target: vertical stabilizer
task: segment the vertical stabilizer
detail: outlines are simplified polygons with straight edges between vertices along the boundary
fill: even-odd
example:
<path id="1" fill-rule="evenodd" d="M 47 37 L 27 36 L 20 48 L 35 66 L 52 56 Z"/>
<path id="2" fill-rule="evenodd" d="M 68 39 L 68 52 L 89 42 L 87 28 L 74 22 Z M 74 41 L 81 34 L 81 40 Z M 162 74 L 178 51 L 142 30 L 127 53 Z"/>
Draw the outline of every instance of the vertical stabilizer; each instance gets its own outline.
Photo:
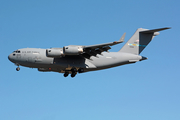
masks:
<path id="1" fill-rule="evenodd" d="M 156 35 L 159 35 L 158 31 L 164 30 L 166 29 L 170 29 L 168 28 L 163 28 L 150 30 L 141 28 L 139 28 L 139 30 L 138 28 L 134 34 L 122 48 L 119 52 L 123 52 L 135 54 L 137 55 L 141 53 L 144 49 Z"/>

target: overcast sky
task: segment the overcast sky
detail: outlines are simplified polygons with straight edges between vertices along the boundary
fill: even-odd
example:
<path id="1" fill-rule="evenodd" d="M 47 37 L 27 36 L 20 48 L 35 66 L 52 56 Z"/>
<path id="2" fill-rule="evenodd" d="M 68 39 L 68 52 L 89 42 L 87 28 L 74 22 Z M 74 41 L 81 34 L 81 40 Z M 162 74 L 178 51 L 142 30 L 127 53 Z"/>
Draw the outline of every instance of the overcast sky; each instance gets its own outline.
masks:
<path id="1" fill-rule="evenodd" d="M 0 83 L 0 120 L 180 120 L 180 66 L 179 62 L 180 58 L 179 51 L 180 39 L 180 17 L 179 13 L 180 9 L 180 2 L 167 0 L 130 0 L 126 1 L 114 0 L 69 0 L 65 1 L 55 0 L 33 0 L 29 1 L 23 0 L 0 0 L 0 32 L 1 64 L 0 74 L 1 72 Z M 121 66 L 104 70 L 79 74 L 74 78 L 68 77 L 64 79 L 63 74 L 51 72 L 39 72 L 35 69 L 22 67 L 20 71 L 16 72 L 16 66 L 7 59 L 8 55 L 17 49 L 30 47 L 35 48 L 40 48 L 61 47 L 69 45 L 90 45 L 111 42 L 118 39 L 126 32 L 125 42 L 133 35 L 137 28 L 156 29 L 154 28 L 172 27 L 172 29 L 161 31 L 146 48 L 141 54 L 149 59 L 135 64 Z M 125 43 L 113 47 L 110 51 L 115 52 L 119 50 Z"/>

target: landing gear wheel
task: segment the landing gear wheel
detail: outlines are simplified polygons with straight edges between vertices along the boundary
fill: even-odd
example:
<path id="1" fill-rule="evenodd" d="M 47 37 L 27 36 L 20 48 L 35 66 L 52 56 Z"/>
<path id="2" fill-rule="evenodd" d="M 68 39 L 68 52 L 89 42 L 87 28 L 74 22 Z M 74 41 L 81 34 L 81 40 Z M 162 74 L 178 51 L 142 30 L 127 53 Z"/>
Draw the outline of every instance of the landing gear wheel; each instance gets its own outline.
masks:
<path id="1" fill-rule="evenodd" d="M 76 76 L 76 73 L 72 73 L 71 76 L 72 78 Z"/>
<path id="2" fill-rule="evenodd" d="M 69 72 L 65 72 L 64 75 L 64 77 L 67 77 L 69 74 Z"/>
<path id="3" fill-rule="evenodd" d="M 83 73 L 85 71 L 83 70 L 85 69 L 82 68 L 78 69 L 78 71 L 79 73 Z"/>
<path id="4" fill-rule="evenodd" d="M 77 71 L 77 69 L 75 68 L 73 68 L 71 69 L 72 73 L 76 73 Z"/>
<path id="5" fill-rule="evenodd" d="M 72 72 L 71 76 L 72 78 L 76 76 L 77 72 L 77 69 L 76 68 L 72 68 L 71 71 Z"/>
<path id="6" fill-rule="evenodd" d="M 18 71 L 21 69 L 18 67 L 15 69 Z"/>

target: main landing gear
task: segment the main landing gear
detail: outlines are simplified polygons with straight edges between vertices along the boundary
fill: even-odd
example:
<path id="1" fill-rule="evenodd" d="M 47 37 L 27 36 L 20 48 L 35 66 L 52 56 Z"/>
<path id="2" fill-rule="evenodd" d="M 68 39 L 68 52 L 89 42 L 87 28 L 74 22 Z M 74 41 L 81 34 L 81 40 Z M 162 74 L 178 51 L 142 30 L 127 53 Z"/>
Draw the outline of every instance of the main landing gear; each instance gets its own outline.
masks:
<path id="1" fill-rule="evenodd" d="M 67 77 L 69 74 L 70 73 L 66 71 L 64 74 L 64 77 Z"/>
<path id="2" fill-rule="evenodd" d="M 71 71 L 71 76 L 72 78 L 76 76 L 77 72 L 80 73 L 84 72 L 84 69 L 83 68 L 79 68 L 78 71 L 76 68 L 72 68 L 70 71 Z M 66 71 L 65 70 L 64 77 L 67 77 L 69 75 L 69 71 Z"/>

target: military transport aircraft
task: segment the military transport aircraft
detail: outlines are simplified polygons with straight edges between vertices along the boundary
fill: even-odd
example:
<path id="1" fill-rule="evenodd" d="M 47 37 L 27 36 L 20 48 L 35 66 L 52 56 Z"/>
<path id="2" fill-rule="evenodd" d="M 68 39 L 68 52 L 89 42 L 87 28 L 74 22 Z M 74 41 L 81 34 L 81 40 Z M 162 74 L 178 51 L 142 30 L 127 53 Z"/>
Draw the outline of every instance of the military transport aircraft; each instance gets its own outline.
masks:
<path id="1" fill-rule="evenodd" d="M 117 52 L 109 52 L 108 50 L 112 48 L 109 46 L 112 46 L 123 42 L 125 37 L 125 32 L 123 35 L 118 41 L 108 43 L 93 45 L 84 46 L 82 45 L 73 45 L 65 46 L 62 48 L 52 48 L 48 49 L 32 48 L 27 48 L 19 49 L 15 51 L 8 56 L 8 59 L 16 65 L 19 66 L 15 69 L 18 71 L 20 70 L 19 65 L 32 68 L 36 68 L 39 70 L 37 71 L 47 72 L 51 71 L 55 72 L 64 73 L 64 77 L 67 77 L 71 73 L 71 77 L 75 77 L 77 73 L 81 73 L 85 72 L 98 70 L 105 69 L 122 65 L 128 64 L 135 63 L 139 61 L 146 60 L 147 58 L 139 55 L 149 43 L 156 35 L 159 35 L 158 31 L 161 31 L 169 28 L 165 28 L 155 29 L 151 30 L 140 28 L 139 28 L 124 46 Z"/>

